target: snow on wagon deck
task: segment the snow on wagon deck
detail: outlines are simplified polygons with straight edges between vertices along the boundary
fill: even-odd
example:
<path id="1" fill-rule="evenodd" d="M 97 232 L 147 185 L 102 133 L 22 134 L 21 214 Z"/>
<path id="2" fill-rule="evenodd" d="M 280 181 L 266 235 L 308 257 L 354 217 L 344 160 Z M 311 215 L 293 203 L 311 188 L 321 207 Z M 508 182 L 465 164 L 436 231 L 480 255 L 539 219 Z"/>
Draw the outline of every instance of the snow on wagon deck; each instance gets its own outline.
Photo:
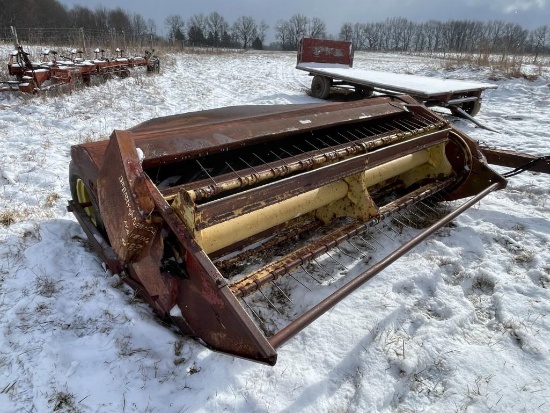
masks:
<path id="1" fill-rule="evenodd" d="M 353 88 L 358 92 L 366 97 L 371 95 L 375 91 L 390 93 L 408 94 L 427 106 L 441 106 L 449 108 L 455 115 L 471 118 L 480 110 L 482 92 L 487 89 L 493 89 L 498 86 L 488 83 L 446 79 L 405 74 L 401 74 L 353 68 L 353 48 L 351 42 L 307 38 L 303 38 L 300 43 L 298 51 L 296 68 L 310 73 L 313 77 L 311 88 L 311 95 L 325 100 L 328 96 L 332 87 L 340 87 Z"/>
<path id="2" fill-rule="evenodd" d="M 474 91 L 498 88 L 497 86 L 489 83 L 476 82 L 459 80 L 438 78 L 414 75 L 393 73 L 353 68 L 340 64 L 305 62 L 297 64 L 297 69 L 352 83 L 370 87 L 377 89 L 404 93 L 427 99 L 431 97 L 449 94 L 465 93 Z"/>

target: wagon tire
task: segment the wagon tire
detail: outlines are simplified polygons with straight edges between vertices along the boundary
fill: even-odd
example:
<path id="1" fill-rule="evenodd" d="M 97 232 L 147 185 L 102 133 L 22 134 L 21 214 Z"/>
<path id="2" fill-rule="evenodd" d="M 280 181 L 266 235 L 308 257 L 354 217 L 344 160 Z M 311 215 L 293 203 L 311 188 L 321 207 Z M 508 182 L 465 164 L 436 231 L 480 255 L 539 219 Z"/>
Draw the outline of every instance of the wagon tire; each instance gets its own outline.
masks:
<path id="1" fill-rule="evenodd" d="M 374 89 L 369 87 L 361 86 L 356 86 L 358 85 L 354 86 L 355 90 L 355 93 L 363 98 L 367 98 L 372 97 L 374 93 Z"/>
<path id="2" fill-rule="evenodd" d="M 311 88 L 311 92 L 312 96 L 321 99 L 326 99 L 329 94 L 331 86 L 331 79 L 325 76 L 315 75 L 312 80 Z"/>
<path id="3" fill-rule="evenodd" d="M 467 102 L 460 105 L 460 108 L 471 116 L 473 117 L 477 115 L 479 113 L 481 106 L 481 100 L 477 100 L 472 102 Z M 452 114 L 458 117 L 463 117 L 461 114 L 452 107 L 450 109 Z"/>
<path id="4" fill-rule="evenodd" d="M 72 199 L 79 204 L 92 204 L 83 208 L 86 214 L 90 219 L 94 226 L 104 235 L 107 234 L 95 199 L 91 196 L 92 192 L 85 180 L 82 178 L 80 173 L 72 161 L 69 163 L 69 183 Z"/>

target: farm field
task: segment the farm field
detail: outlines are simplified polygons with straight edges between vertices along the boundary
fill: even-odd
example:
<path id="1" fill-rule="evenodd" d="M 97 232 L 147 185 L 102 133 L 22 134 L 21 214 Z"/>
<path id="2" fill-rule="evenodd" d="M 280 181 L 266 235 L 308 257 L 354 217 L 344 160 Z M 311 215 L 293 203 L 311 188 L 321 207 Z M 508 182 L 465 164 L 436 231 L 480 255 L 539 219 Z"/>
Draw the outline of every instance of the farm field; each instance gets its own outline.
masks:
<path id="1" fill-rule="evenodd" d="M 30 97 L 17 94 L 0 95 L 0 358 L 0 413 L 39 412 L 350 412 L 550 412 L 550 175 L 526 173 L 511 178 L 506 189 L 492 194 L 454 221 L 455 225 L 441 230 L 331 310 L 280 349 L 277 366 L 269 367 L 212 352 L 191 339 L 179 335 L 156 320 L 149 308 L 115 277 L 107 274 L 66 205 L 69 198 L 68 173 L 71 145 L 107 138 L 114 129 L 125 129 L 155 117 L 227 106 L 313 103 L 317 100 L 306 95 L 311 81 L 306 73 L 295 69 L 296 54 L 289 52 L 238 52 L 218 54 L 170 54 L 161 56 L 161 75 L 139 73 L 66 94 Z M 453 117 L 456 126 L 482 143 L 542 156 L 550 153 L 550 67 L 524 67 L 525 72 L 541 74 L 537 79 L 496 79 L 489 70 L 470 67 L 443 69 L 440 60 L 407 55 L 356 53 L 354 67 L 496 83 L 499 88 L 486 91 L 478 120 L 499 132 L 485 130 Z M 0 46 L 0 56 L 9 56 L 10 46 Z"/>

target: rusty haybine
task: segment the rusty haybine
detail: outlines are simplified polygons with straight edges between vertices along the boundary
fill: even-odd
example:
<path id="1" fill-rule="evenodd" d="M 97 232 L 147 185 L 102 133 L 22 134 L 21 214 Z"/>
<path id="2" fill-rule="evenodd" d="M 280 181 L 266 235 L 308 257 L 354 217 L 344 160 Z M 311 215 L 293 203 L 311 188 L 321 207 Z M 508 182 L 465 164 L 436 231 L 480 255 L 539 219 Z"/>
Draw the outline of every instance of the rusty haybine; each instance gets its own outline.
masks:
<path id="1" fill-rule="evenodd" d="M 112 272 L 118 274 L 151 305 L 159 316 L 169 319 L 185 334 L 197 338 L 211 349 L 271 365 L 276 362 L 276 349 L 380 271 L 491 192 L 506 187 L 506 179 L 489 168 L 479 145 L 447 122 L 406 95 L 349 102 L 306 105 L 256 106 L 232 107 L 154 119 L 124 131 L 115 130 L 109 140 L 72 146 L 70 176 L 72 199 L 69 204 L 93 246 Z M 486 150 L 495 162 L 518 166 L 535 159 Z M 547 159 L 530 165 L 543 172 L 550 170 Z"/>

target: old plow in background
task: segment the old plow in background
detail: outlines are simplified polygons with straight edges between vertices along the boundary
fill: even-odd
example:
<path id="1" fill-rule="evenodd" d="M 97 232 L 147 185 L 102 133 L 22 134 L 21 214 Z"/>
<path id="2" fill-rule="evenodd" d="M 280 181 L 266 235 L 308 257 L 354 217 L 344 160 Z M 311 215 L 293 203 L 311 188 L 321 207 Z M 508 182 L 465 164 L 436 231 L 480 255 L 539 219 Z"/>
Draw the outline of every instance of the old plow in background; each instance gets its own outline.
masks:
<path id="1" fill-rule="evenodd" d="M 277 348 L 398 258 L 488 194 L 506 186 L 507 180 L 488 167 L 483 152 L 473 140 L 408 95 L 329 104 L 232 107 L 154 119 L 125 131 L 114 131 L 110 140 L 72 146 L 70 173 L 72 200 L 68 203 L 95 249 L 113 273 L 117 273 L 151 305 L 159 316 L 169 318 L 183 333 L 195 337 L 211 349 L 271 365 L 276 364 Z M 550 172 L 549 160 L 543 160 L 538 168 Z M 493 159 L 498 163 L 509 163 L 495 153 Z"/>
<path id="2" fill-rule="evenodd" d="M 107 80 L 115 76 L 122 78 L 129 77 L 133 68 L 144 67 L 148 73 L 158 73 L 160 69 L 160 60 L 153 52 L 146 51 L 144 56 L 124 57 L 122 50 L 116 49 L 114 57 L 107 57 L 104 49 L 96 49 L 94 58 L 88 59 L 83 57 L 83 53 L 75 48 L 67 55 L 59 55 L 55 50 L 47 50 L 42 53 L 42 60 L 38 62 L 31 61 L 29 54 L 19 45 L 10 55 L 8 65 L 8 73 L 14 79 L 0 82 L 0 91 L 17 91 L 34 94 L 54 88 L 67 86 L 71 92 L 77 84 L 89 86 L 95 78 L 103 80 Z"/>

